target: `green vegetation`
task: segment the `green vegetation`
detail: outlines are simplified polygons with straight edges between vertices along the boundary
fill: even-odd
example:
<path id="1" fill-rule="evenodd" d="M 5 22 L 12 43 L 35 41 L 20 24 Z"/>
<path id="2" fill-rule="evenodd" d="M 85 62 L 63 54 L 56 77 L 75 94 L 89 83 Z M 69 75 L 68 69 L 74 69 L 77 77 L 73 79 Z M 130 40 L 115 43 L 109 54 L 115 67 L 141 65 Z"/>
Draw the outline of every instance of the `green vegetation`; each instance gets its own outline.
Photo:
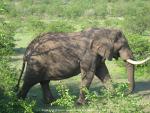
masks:
<path id="1" fill-rule="evenodd" d="M 140 102 L 141 97 L 137 97 L 130 95 L 128 96 L 124 93 L 127 88 L 128 88 L 127 84 L 123 83 L 118 83 L 120 84 L 114 84 L 115 89 L 115 93 L 112 93 L 107 90 L 103 88 L 102 88 L 96 92 L 96 91 L 91 92 L 86 89 L 84 89 L 86 96 L 87 104 L 83 106 L 76 106 L 74 105 L 75 99 L 75 95 L 71 95 L 69 89 L 65 88 L 65 86 L 61 84 L 60 83 L 57 87 L 59 88 L 57 90 L 59 95 L 61 95 L 62 96 L 52 103 L 52 106 L 49 106 L 48 110 L 47 108 L 46 110 L 50 112 L 54 111 L 56 112 L 57 110 L 61 112 L 66 112 L 68 111 L 80 113 L 85 112 L 93 112 L 108 113 L 112 112 L 117 113 L 129 113 L 133 112 L 140 113 L 144 113 L 143 110 L 145 107 L 150 105 L 150 103 L 148 104 L 143 105 L 138 103 L 139 100 Z M 54 109 L 53 105 L 57 106 L 58 109 Z"/>
<path id="2" fill-rule="evenodd" d="M 13 49 L 15 45 L 14 42 L 14 37 L 13 39 L 15 28 L 11 24 L 13 23 L 9 23 L 4 19 L 5 20 L 1 20 L 0 27 L 0 113 L 6 113 L 24 112 L 26 113 L 30 112 L 31 113 L 34 107 L 35 103 L 33 100 L 33 103 L 30 99 L 30 101 L 26 100 L 27 101 L 19 100 L 16 98 L 16 94 L 13 91 L 14 85 L 16 84 L 17 80 L 16 81 L 17 76 L 16 76 L 18 73 L 15 68 L 10 65 L 10 56 L 14 54 L 14 53 Z M 1 10 L 3 14 L 6 11 L 5 6 L 4 7 L 2 3 L 0 9 Z"/>
<path id="3" fill-rule="evenodd" d="M 6 113 L 19 112 L 32 112 L 32 110 L 34 107 L 35 102 L 19 100 L 16 98 L 16 94 L 13 91 L 13 86 L 16 84 L 17 80 L 16 81 L 17 76 L 16 75 L 18 74 L 15 68 L 11 67 L 10 62 L 10 54 L 11 56 L 14 52 L 13 51 L 14 44 L 13 35 L 14 32 L 10 29 L 12 29 L 14 28 L 7 23 L 3 22 L 4 23 L 1 23 L 0 36 L 0 70 L 0 109 L 1 107 L 0 111 L 1 113 L 8 112 Z"/>
<path id="4" fill-rule="evenodd" d="M 132 112 L 139 113 L 143 113 L 145 107 L 149 106 L 149 102 L 143 105 L 140 103 L 141 97 L 134 95 L 127 96 L 123 93 L 126 89 L 127 85 L 123 83 L 114 84 L 116 92 L 115 95 L 111 93 L 102 88 L 99 90 L 93 91 L 94 87 L 93 87 L 92 91 L 86 91 L 87 93 L 86 97 L 89 103 L 87 105 L 80 107 L 74 104 L 77 98 L 79 89 L 74 87 L 76 86 L 79 87 L 79 85 L 74 85 L 70 88 L 68 88 L 68 84 L 73 84 L 66 81 L 61 84 L 57 85 L 56 90 L 53 87 L 54 94 L 57 95 L 59 99 L 54 102 L 53 105 L 47 105 L 46 109 L 41 103 L 40 100 L 35 101 L 35 99 L 31 97 L 31 98 L 24 100 L 17 100 L 16 95 L 13 91 L 14 86 L 16 85 L 19 74 L 19 69 L 21 66 L 21 60 L 11 59 L 11 56 L 18 55 L 22 55 L 26 47 L 31 40 L 38 35 L 44 32 L 77 32 L 89 27 L 102 27 L 115 28 L 122 29 L 129 41 L 130 46 L 134 53 L 135 59 L 140 59 L 145 58 L 150 55 L 150 41 L 149 37 L 150 33 L 150 14 L 149 16 L 150 8 L 149 6 L 150 2 L 149 0 L 1 0 L 0 3 L 0 113 L 13 113 L 17 112 L 22 113 L 22 112 L 29 113 L 36 111 L 48 110 L 49 111 L 55 111 L 60 112 L 56 109 L 60 109 L 64 111 L 71 110 L 76 111 L 77 109 L 79 113 L 86 112 L 83 110 L 90 110 L 98 112 L 107 113 L 113 112 L 116 113 L 128 113 Z M 145 64 L 136 67 L 136 79 L 150 79 L 150 74 L 149 68 L 150 66 L 150 61 Z M 111 68 L 110 71 L 115 79 L 120 75 L 119 77 L 123 79 L 126 78 L 124 69 L 120 67 L 120 63 L 116 63 L 116 61 L 108 63 L 108 67 Z M 73 79 L 74 83 L 81 81 L 78 76 L 77 78 Z M 110 67 L 116 66 L 118 68 L 116 70 Z M 42 94 L 36 91 L 39 96 Z M 57 84 L 52 82 L 52 86 Z M 33 93 L 31 90 L 31 95 Z"/>
<path id="5" fill-rule="evenodd" d="M 74 100 L 76 96 L 71 96 L 69 93 L 69 89 L 68 89 L 62 84 L 58 84 L 56 88 L 60 97 L 60 98 L 53 102 L 52 105 L 58 105 L 64 107 L 73 107 L 74 105 Z"/>

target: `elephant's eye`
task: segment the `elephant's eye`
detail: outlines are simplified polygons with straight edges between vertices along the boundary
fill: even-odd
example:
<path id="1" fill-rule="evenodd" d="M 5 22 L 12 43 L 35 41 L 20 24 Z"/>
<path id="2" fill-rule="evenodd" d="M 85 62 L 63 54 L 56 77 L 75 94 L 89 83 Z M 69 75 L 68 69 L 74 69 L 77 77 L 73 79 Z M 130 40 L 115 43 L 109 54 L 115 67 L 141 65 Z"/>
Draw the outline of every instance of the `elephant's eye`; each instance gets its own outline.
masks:
<path id="1" fill-rule="evenodd" d="M 116 36 L 114 42 L 117 42 L 118 40 L 118 36 Z"/>

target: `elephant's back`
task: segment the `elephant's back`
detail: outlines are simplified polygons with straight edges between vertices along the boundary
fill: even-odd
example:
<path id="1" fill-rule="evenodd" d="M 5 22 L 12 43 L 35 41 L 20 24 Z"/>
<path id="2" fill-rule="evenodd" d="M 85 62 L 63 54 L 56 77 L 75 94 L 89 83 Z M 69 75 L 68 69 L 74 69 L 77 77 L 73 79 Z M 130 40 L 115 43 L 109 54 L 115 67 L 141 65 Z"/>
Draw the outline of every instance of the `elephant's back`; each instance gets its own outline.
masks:
<path id="1" fill-rule="evenodd" d="M 47 54 L 48 52 L 53 51 L 57 49 L 59 49 L 67 45 L 67 43 L 71 42 L 70 41 L 70 37 L 66 36 L 68 35 L 64 33 L 46 33 L 41 35 L 40 35 L 37 37 L 32 41 L 31 42 L 28 46 L 26 50 L 25 55 L 27 57 L 34 55 L 34 56 L 39 55 Z"/>

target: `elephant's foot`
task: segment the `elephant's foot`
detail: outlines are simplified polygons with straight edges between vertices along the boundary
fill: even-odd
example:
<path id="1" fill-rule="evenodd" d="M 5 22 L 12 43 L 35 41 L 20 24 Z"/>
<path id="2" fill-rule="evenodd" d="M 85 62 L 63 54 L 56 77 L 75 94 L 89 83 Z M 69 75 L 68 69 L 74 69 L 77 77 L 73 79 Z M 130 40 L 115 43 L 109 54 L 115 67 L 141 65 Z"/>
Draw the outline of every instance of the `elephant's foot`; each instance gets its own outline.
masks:
<path id="1" fill-rule="evenodd" d="M 18 99 L 25 99 L 27 94 L 26 92 L 19 90 L 21 91 L 17 92 L 16 96 L 17 96 Z"/>
<path id="2" fill-rule="evenodd" d="M 17 98 L 20 99 L 25 99 L 25 96 L 22 95 L 21 92 L 18 92 L 16 95 Z"/>
<path id="3" fill-rule="evenodd" d="M 52 97 L 53 98 L 44 98 L 44 102 L 45 104 L 49 104 L 55 101 L 56 101 L 56 99 Z"/>
<path id="4" fill-rule="evenodd" d="M 78 105 L 84 105 L 88 102 L 84 99 L 79 98 L 76 103 Z"/>
<path id="5" fill-rule="evenodd" d="M 53 97 L 51 97 L 47 96 L 49 97 L 44 97 L 44 102 L 45 104 L 49 104 L 57 100 Z"/>
<path id="6" fill-rule="evenodd" d="M 21 88 L 17 93 L 17 98 L 21 99 L 25 99 L 27 95 L 28 92 L 33 85 L 37 83 L 35 82 L 30 83 L 26 81 L 25 80 Z"/>
<path id="7" fill-rule="evenodd" d="M 126 96 L 130 94 L 133 94 L 134 92 L 133 88 L 130 86 L 130 85 L 129 83 L 128 88 L 129 89 L 125 90 L 125 94 Z"/>
<path id="8" fill-rule="evenodd" d="M 116 92 L 115 91 L 114 86 L 113 88 L 113 84 L 111 80 L 106 80 L 108 81 L 105 81 L 104 85 L 106 89 L 112 93 Z"/>

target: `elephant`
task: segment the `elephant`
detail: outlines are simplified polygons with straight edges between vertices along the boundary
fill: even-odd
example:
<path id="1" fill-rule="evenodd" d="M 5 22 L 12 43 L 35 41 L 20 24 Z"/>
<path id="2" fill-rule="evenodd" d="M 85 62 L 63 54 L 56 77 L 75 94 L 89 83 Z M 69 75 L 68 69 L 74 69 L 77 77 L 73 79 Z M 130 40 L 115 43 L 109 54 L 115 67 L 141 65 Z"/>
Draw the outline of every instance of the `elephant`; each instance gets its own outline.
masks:
<path id="1" fill-rule="evenodd" d="M 134 89 L 135 85 L 134 74 L 134 64 L 140 64 L 145 62 L 149 60 L 150 58 L 140 61 L 134 61 L 133 53 L 130 48 L 127 40 L 124 35 L 122 31 L 118 29 L 98 28 L 89 28 L 79 32 L 69 33 L 56 33 L 50 32 L 42 34 L 36 37 L 27 47 L 23 58 L 23 62 L 21 74 L 19 78 L 17 86 L 19 90 L 17 94 L 17 98 L 26 98 L 27 94 L 31 87 L 38 83 L 40 83 L 43 93 L 43 97 L 46 102 L 52 102 L 54 99 L 50 90 L 49 83 L 52 80 L 58 80 L 65 79 L 70 77 L 75 76 L 81 73 L 81 83 L 79 97 L 77 103 L 81 104 L 85 104 L 85 92 L 81 89 L 85 88 L 89 89 L 91 83 L 95 74 L 104 84 L 111 83 L 111 79 L 108 68 L 106 66 L 105 61 L 107 60 L 111 61 L 113 58 L 117 60 L 120 57 L 126 64 L 127 73 L 128 77 L 129 85 L 129 92 L 132 93 Z M 20 80 L 24 72 L 25 69 L 24 80 L 22 87 L 19 89 Z"/>

